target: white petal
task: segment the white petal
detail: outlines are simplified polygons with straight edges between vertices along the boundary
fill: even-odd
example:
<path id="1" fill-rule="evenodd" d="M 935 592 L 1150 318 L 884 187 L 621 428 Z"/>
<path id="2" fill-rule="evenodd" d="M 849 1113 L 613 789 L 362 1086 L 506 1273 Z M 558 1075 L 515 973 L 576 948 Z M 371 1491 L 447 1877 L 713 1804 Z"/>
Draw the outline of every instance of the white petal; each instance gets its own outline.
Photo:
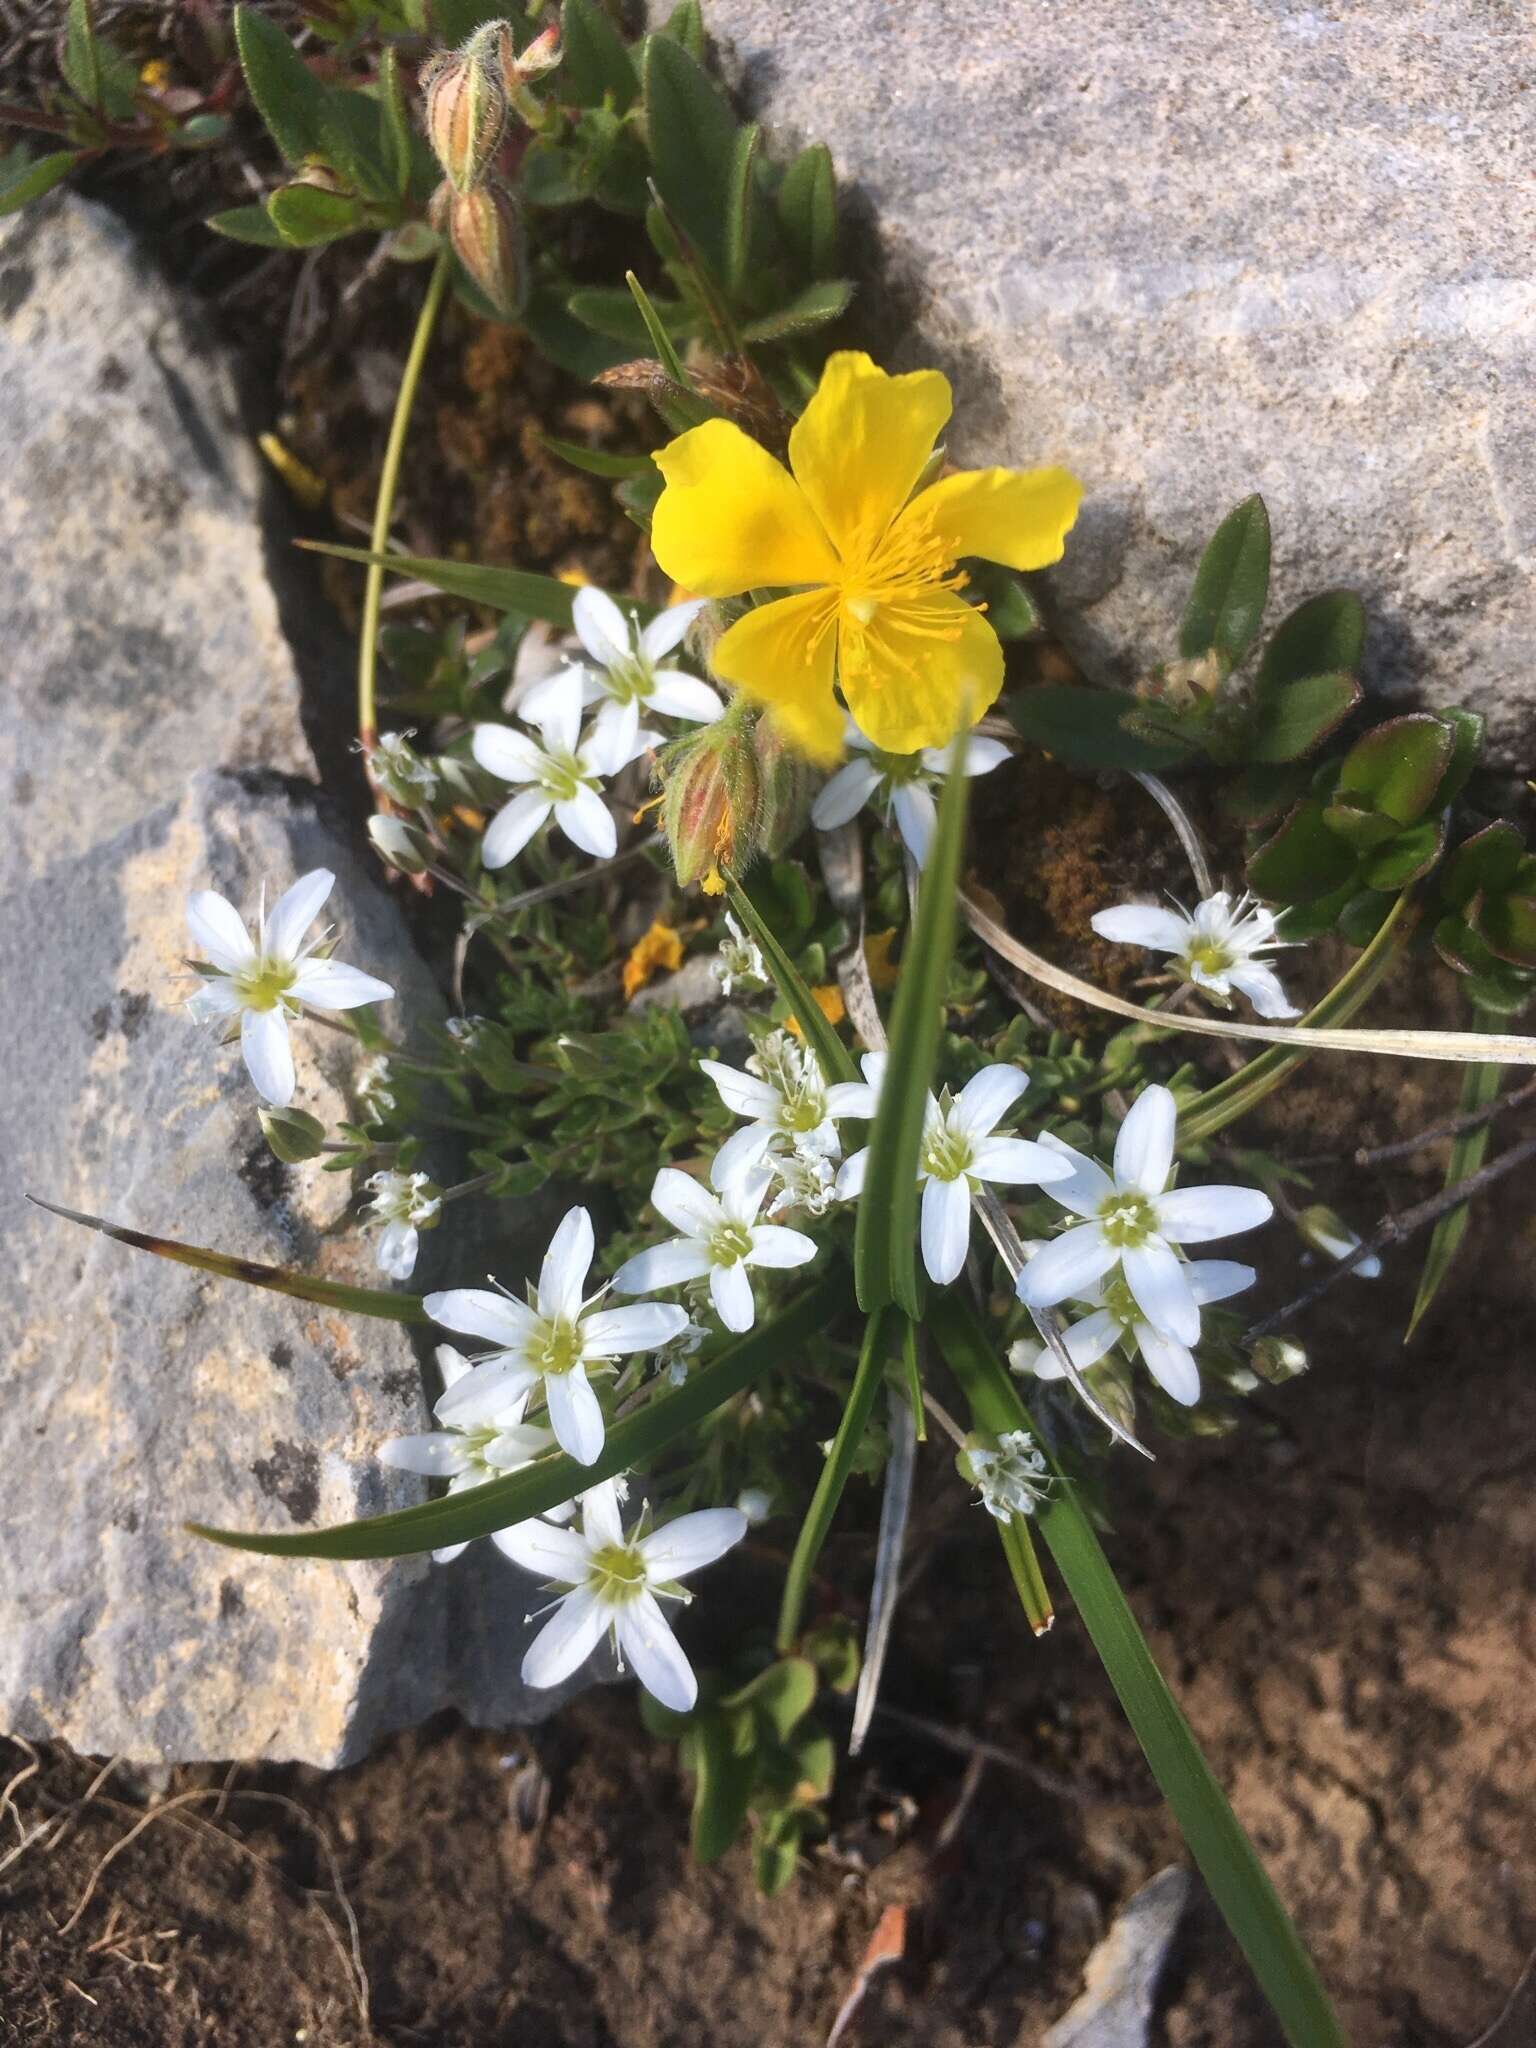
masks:
<path id="1" fill-rule="evenodd" d="M 322 868 L 299 877 L 278 900 L 266 922 L 265 949 L 270 958 L 291 962 L 299 951 L 306 933 L 331 893 L 336 879 L 332 871 Z"/>
<path id="2" fill-rule="evenodd" d="M 1257 1278 L 1255 1268 L 1234 1261 L 1203 1260 L 1191 1262 L 1186 1268 L 1186 1277 L 1196 1301 L 1202 1305 L 1222 1301 L 1251 1287 Z"/>
<path id="3" fill-rule="evenodd" d="M 593 1313 L 583 1319 L 580 1329 L 585 1357 L 594 1361 L 654 1351 L 682 1333 L 689 1321 L 686 1311 L 674 1305 L 647 1302 Z"/>
<path id="4" fill-rule="evenodd" d="M 331 959 L 310 959 L 302 964 L 294 977 L 291 993 L 303 1003 L 321 1011 L 338 1012 L 392 999 L 396 992 L 392 985 L 359 969 Z"/>
<path id="5" fill-rule="evenodd" d="M 380 1462 L 392 1468 L 428 1476 L 451 1477 L 463 1471 L 469 1461 L 459 1432 L 438 1431 L 395 1438 L 380 1444 L 378 1452 Z"/>
<path id="6" fill-rule="evenodd" d="M 186 1000 L 186 1006 L 196 1024 L 205 1025 L 221 1022 L 238 1013 L 244 1006 L 231 981 L 221 976 L 203 982 Z"/>
<path id="7" fill-rule="evenodd" d="M 825 1098 L 828 1114 L 832 1119 L 853 1118 L 867 1121 L 873 1119 L 877 1106 L 877 1090 L 864 1083 L 835 1083 L 828 1087 Z"/>
<path id="8" fill-rule="evenodd" d="M 709 723 L 718 718 L 724 708 L 718 696 L 707 684 L 681 670 L 663 669 L 655 673 L 643 701 L 648 711 L 697 723 Z"/>
<path id="9" fill-rule="evenodd" d="M 863 1192 L 869 1152 L 867 1147 L 851 1155 L 843 1164 L 838 1173 L 834 1189 L 835 1198 L 840 1201 L 855 1199 Z"/>
<path id="10" fill-rule="evenodd" d="M 1254 962 L 1244 965 L 1236 965 L 1229 970 L 1229 980 L 1248 999 L 1259 1016 L 1269 1019 L 1287 1019 L 1301 1016 L 1301 1010 L 1289 1000 L 1274 970 L 1263 963 Z"/>
<path id="11" fill-rule="evenodd" d="M 586 1281 L 596 1248 L 590 1214 L 580 1205 L 567 1212 L 554 1234 L 542 1262 L 537 1290 L 540 1315 L 550 1320 L 563 1317 L 574 1322 L 580 1311 Z"/>
<path id="12" fill-rule="evenodd" d="M 1146 1323 L 1136 1323 L 1134 1330 L 1144 1361 L 1155 1380 L 1173 1399 L 1188 1407 L 1194 1405 L 1200 1398 L 1200 1379 L 1197 1365 L 1187 1345 L 1167 1336 Z"/>
<path id="13" fill-rule="evenodd" d="M 1128 1287 L 1148 1322 L 1159 1331 L 1187 1345 L 1198 1341 L 1200 1330 L 1199 1310 L 1182 1264 L 1169 1246 L 1156 1238 L 1137 1246 L 1126 1248 L 1122 1254 L 1122 1267 Z"/>
<path id="14" fill-rule="evenodd" d="M 1009 1109 L 1029 1087 L 1029 1076 L 1010 1064 L 994 1064 L 982 1069 L 967 1082 L 954 1102 L 949 1118 L 950 1128 L 976 1139 L 989 1135 Z"/>
<path id="15" fill-rule="evenodd" d="M 650 1201 L 659 1214 L 676 1229 L 690 1235 L 698 1235 L 716 1230 L 723 1218 L 718 1198 L 689 1175 L 675 1168 L 663 1168 L 658 1171 L 651 1188 Z"/>
<path id="16" fill-rule="evenodd" d="M 967 1172 L 970 1179 L 1003 1185 L 1036 1185 L 1049 1186 L 1070 1175 L 1070 1169 L 1057 1153 L 1039 1143 L 1022 1139 L 988 1137 L 977 1143 Z"/>
<path id="17" fill-rule="evenodd" d="M 595 587 L 585 586 L 577 590 L 572 604 L 573 624 L 578 638 L 589 655 L 604 668 L 614 668 L 631 658 L 633 646 L 631 622 L 611 597 Z"/>
<path id="18" fill-rule="evenodd" d="M 542 750 L 529 735 L 510 727 L 494 723 L 482 723 L 475 727 L 472 737 L 472 753 L 478 764 L 500 779 L 512 783 L 526 783 L 536 780 L 542 764 Z"/>
<path id="19" fill-rule="evenodd" d="M 775 1126 L 764 1123 L 753 1123 L 745 1126 L 734 1134 L 720 1149 L 711 1165 L 710 1178 L 713 1185 L 719 1188 L 728 1187 L 756 1172 L 761 1166 L 768 1150 L 777 1135 Z"/>
<path id="20" fill-rule="evenodd" d="M 1157 1198 L 1155 1205 L 1160 1233 L 1176 1243 L 1209 1241 L 1260 1227 L 1273 1216 L 1273 1203 L 1262 1191 L 1237 1185 L 1178 1189 Z"/>
<path id="21" fill-rule="evenodd" d="M 937 821 L 937 809 L 931 792 L 920 783 L 912 782 L 897 787 L 892 798 L 892 807 L 898 830 L 905 845 L 920 868 L 925 866 Z"/>
<path id="22" fill-rule="evenodd" d="M 201 957 L 228 973 L 233 973 L 250 964 L 255 959 L 255 947 L 238 912 L 222 895 L 210 890 L 192 892 L 187 901 L 187 923 Z"/>
<path id="23" fill-rule="evenodd" d="M 554 809 L 556 821 L 565 834 L 577 847 L 599 859 L 612 858 L 617 848 L 617 833 L 614 818 L 607 805 L 594 789 L 582 784 L 571 799 L 556 802 Z"/>
<path id="24" fill-rule="evenodd" d="M 1107 1242 L 1097 1223 L 1078 1225 L 1042 1247 L 1018 1276 L 1015 1290 L 1026 1305 L 1043 1308 L 1069 1298 L 1079 1297 L 1118 1262 L 1118 1250 Z"/>
<path id="25" fill-rule="evenodd" d="M 435 1564 L 445 1565 L 452 1562 L 469 1548 L 468 1542 L 439 1547 L 430 1553 Z"/>
<path id="26" fill-rule="evenodd" d="M 539 1374 L 519 1357 L 504 1354 L 483 1360 L 443 1393 L 433 1410 L 437 1419 L 456 1428 L 467 1429 L 494 1426 L 514 1412 L 520 1412 L 530 1389 L 539 1382 Z"/>
<path id="27" fill-rule="evenodd" d="M 698 1062 L 699 1068 L 714 1084 L 723 1103 L 737 1115 L 758 1119 L 775 1118 L 782 1099 L 778 1090 L 768 1082 L 718 1061 L 703 1059 Z"/>
<path id="28" fill-rule="evenodd" d="M 1080 1371 L 1085 1370 L 1109 1352 L 1119 1339 L 1121 1327 L 1117 1319 L 1108 1310 L 1098 1310 L 1062 1331 L 1063 1343 L 1074 1366 Z"/>
<path id="29" fill-rule="evenodd" d="M 445 1390 L 453 1385 L 471 1369 L 470 1361 L 452 1346 L 442 1344 L 435 1347 L 434 1356 Z"/>
<path id="30" fill-rule="evenodd" d="M 579 1463 L 590 1466 L 601 1454 L 605 1437 L 604 1420 L 600 1404 L 582 1366 L 577 1364 L 564 1373 L 545 1376 L 544 1387 L 550 1425 L 561 1448 Z"/>
<path id="31" fill-rule="evenodd" d="M 1192 928 L 1190 921 L 1174 910 L 1133 904 L 1112 907 L 1095 913 L 1090 920 L 1094 933 L 1112 942 L 1131 944 L 1170 954 L 1182 953 L 1191 938 Z"/>
<path id="32" fill-rule="evenodd" d="M 750 1266 L 774 1269 L 792 1269 L 807 1263 L 816 1257 L 817 1245 L 811 1238 L 793 1229 L 770 1224 L 755 1226 L 752 1235 L 752 1247 L 745 1262 Z"/>
<path id="33" fill-rule="evenodd" d="M 539 1319 L 528 1305 L 497 1292 L 478 1289 L 453 1289 L 426 1295 L 424 1305 L 429 1318 L 443 1327 L 465 1335 L 476 1336 L 502 1347 L 519 1348 L 531 1340 L 538 1330 Z"/>
<path id="34" fill-rule="evenodd" d="M 611 1618 L 609 1610 L 584 1586 L 566 1597 L 527 1650 L 520 1670 L 523 1683 L 536 1687 L 552 1687 L 561 1683 L 583 1665 L 599 1644 Z"/>
<path id="35" fill-rule="evenodd" d="M 640 650 L 648 662 L 655 663 L 672 653 L 682 642 L 693 622 L 705 607 L 706 600 L 691 600 L 665 608 L 642 629 L 640 636 Z"/>
<path id="36" fill-rule="evenodd" d="M 581 1493 L 579 1501 L 582 1517 L 582 1534 L 590 1549 L 595 1550 L 621 1544 L 624 1537 L 623 1522 L 617 1488 L 613 1479 L 599 1483 Z"/>
<path id="37" fill-rule="evenodd" d="M 755 1304 L 749 1275 L 744 1265 L 738 1263 L 729 1267 L 711 1266 L 709 1273 L 709 1288 L 712 1302 L 725 1328 L 734 1333 L 741 1333 L 752 1328 L 755 1317 Z"/>
<path id="38" fill-rule="evenodd" d="M 931 1280 L 940 1285 L 953 1281 L 963 1269 L 970 1236 L 970 1201 L 968 1183 L 962 1178 L 946 1181 L 929 1179 L 922 1190 L 920 1237 L 925 1267 Z"/>
<path id="39" fill-rule="evenodd" d="M 1043 1133 L 1039 1143 L 1065 1159 L 1073 1171 L 1069 1177 L 1053 1181 L 1049 1190 L 1052 1199 L 1077 1214 L 1086 1217 L 1096 1217 L 1103 1202 L 1115 1193 L 1114 1182 L 1100 1165 L 1051 1133 Z"/>
<path id="40" fill-rule="evenodd" d="M 611 1284 L 615 1292 L 627 1295 L 645 1294 L 676 1286 L 702 1277 L 710 1271 L 711 1262 L 708 1255 L 692 1236 L 673 1239 L 635 1255 L 620 1267 Z"/>
<path id="41" fill-rule="evenodd" d="M 575 753 L 580 730 L 580 709 L 567 699 L 563 698 L 552 705 L 539 724 L 540 736 L 545 754 L 561 757 Z"/>
<path id="42" fill-rule="evenodd" d="M 498 1533 L 503 1540 L 498 1546 L 521 1567 L 542 1579 L 578 1585 L 586 1578 L 590 1561 L 589 1547 L 583 1536 L 575 1530 L 556 1527 L 544 1519 L 535 1518 L 508 1527 Z"/>
<path id="43" fill-rule="evenodd" d="M 883 779 L 877 766 L 864 755 L 848 761 L 833 774 L 816 797 L 811 810 L 812 822 L 819 831 L 834 829 L 850 821 L 864 806 Z"/>
<path id="44" fill-rule="evenodd" d="M 498 869 L 510 863 L 547 821 L 554 806 L 540 789 L 523 790 L 497 811 L 483 838 L 481 850 L 482 863 L 489 869 Z"/>
<path id="45" fill-rule="evenodd" d="M 689 1712 L 697 1700 L 697 1679 L 653 1595 L 644 1591 L 619 1610 L 615 1623 L 620 1647 L 642 1686 L 666 1708 L 681 1713 Z"/>
<path id="46" fill-rule="evenodd" d="M 587 773 L 600 777 L 612 776 L 634 758 L 638 749 L 639 727 L 639 705 L 631 698 L 620 700 L 610 698 L 602 707 L 577 754 L 578 763 Z"/>
<path id="47" fill-rule="evenodd" d="M 751 1228 L 772 1185 L 773 1177 L 767 1170 L 736 1177 L 724 1184 L 712 1173 L 712 1183 L 720 1198 L 720 1211 L 725 1219 Z"/>
<path id="48" fill-rule="evenodd" d="M 965 762 L 965 773 L 969 779 L 994 771 L 1011 757 L 1011 750 L 1003 741 L 973 734 L 969 738 Z"/>
<path id="49" fill-rule="evenodd" d="M 552 1432 L 535 1425 L 500 1427 L 500 1416 L 491 1426 L 497 1429 L 496 1435 L 483 1445 L 479 1455 L 484 1463 L 499 1472 L 509 1472 L 522 1469 L 545 1455 L 554 1447 Z M 511 1403 L 510 1415 L 519 1416 L 526 1402 L 526 1395 Z"/>
<path id="50" fill-rule="evenodd" d="M 419 1248 L 419 1232 L 415 1225 L 396 1219 L 386 1224 L 379 1234 L 375 1247 L 375 1258 L 378 1268 L 391 1279 L 407 1280 L 414 1270 Z"/>
<path id="51" fill-rule="evenodd" d="M 1148 1196 L 1159 1196 L 1165 1187 L 1171 1169 L 1177 1114 L 1174 1098 L 1168 1089 L 1156 1084 L 1145 1087 L 1121 1124 L 1114 1150 L 1114 1176 L 1119 1188 L 1136 1190 Z"/>
<path id="52" fill-rule="evenodd" d="M 287 1021 L 281 1009 L 274 1008 L 266 1011 L 244 1010 L 241 1020 L 241 1043 L 244 1062 L 257 1091 L 274 1107 L 286 1108 L 291 1102 L 295 1088 L 295 1073 Z"/>
<path id="53" fill-rule="evenodd" d="M 519 696 L 516 707 L 517 715 L 535 726 L 543 724 L 558 708 L 563 699 L 574 696 L 579 719 L 580 711 L 603 695 L 602 683 L 586 667 L 568 664 L 536 682 Z"/>
<path id="54" fill-rule="evenodd" d="M 643 1539 L 639 1546 L 651 1576 L 659 1581 L 684 1577 L 716 1560 L 746 1535 L 747 1517 L 735 1508 L 718 1508 L 686 1514 L 657 1529 Z"/>

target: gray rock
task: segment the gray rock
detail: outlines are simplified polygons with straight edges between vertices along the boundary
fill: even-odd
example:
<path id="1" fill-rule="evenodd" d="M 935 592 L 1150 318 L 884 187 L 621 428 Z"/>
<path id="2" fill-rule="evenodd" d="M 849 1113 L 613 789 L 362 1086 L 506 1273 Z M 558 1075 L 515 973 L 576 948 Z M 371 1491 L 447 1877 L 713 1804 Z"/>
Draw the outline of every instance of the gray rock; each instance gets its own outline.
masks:
<path id="1" fill-rule="evenodd" d="M 876 223 L 884 279 L 863 307 L 864 328 L 896 367 L 938 361 L 957 385 L 952 454 L 960 463 L 1064 461 L 1086 481 L 1087 507 L 1056 583 L 1077 651 L 1099 679 L 1124 678 L 1168 653 L 1198 551 L 1222 514 L 1255 488 L 1266 495 L 1276 534 L 1276 604 L 1346 581 L 1361 590 L 1373 617 L 1367 679 L 1385 695 L 1481 708 L 1503 760 L 1528 768 L 1536 663 L 1536 194 L 1531 168 L 1529 13 L 1514 0 L 1438 0 L 1411 8 L 1323 9 L 1284 0 L 1236 10 L 1220 0 L 1073 0 L 1022 8 L 1012 0 L 846 0 L 835 16 L 770 0 L 710 0 L 708 21 L 779 142 L 825 140 Z"/>
<path id="2" fill-rule="evenodd" d="M 1042 2048 L 1147 2048 L 1158 1981 L 1191 1890 L 1191 1874 L 1180 1866 L 1171 1866 L 1156 1874 L 1130 1899 L 1086 1961 L 1084 1992 L 1043 2037 Z"/>

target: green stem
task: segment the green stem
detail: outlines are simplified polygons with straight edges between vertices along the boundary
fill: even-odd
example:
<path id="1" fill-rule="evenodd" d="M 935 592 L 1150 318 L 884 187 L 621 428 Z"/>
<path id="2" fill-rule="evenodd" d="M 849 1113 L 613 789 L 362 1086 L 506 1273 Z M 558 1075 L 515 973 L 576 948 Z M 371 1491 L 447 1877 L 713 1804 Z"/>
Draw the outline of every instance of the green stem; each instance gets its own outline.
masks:
<path id="1" fill-rule="evenodd" d="M 1179 1145 L 1181 1150 L 1208 1138 L 1245 1114 L 1286 1079 L 1312 1052 L 1273 1047 L 1246 1064 L 1240 1072 L 1201 1094 L 1179 1117 Z M 1301 1021 L 1301 1028 L 1323 1028 L 1344 1023 L 1361 1008 L 1402 955 L 1418 923 L 1418 911 L 1401 895 L 1376 935 L 1338 982 Z"/>
<path id="2" fill-rule="evenodd" d="M 445 248 L 436 259 L 402 374 L 380 476 L 370 540 L 371 553 L 382 556 L 387 549 L 405 443 L 424 362 L 452 270 L 452 253 Z M 359 740 L 366 765 L 377 742 L 376 675 L 377 645 L 385 569 L 382 561 L 369 564 L 365 586 L 357 681 L 357 717 Z"/>
<path id="3" fill-rule="evenodd" d="M 883 1383 L 892 1311 L 882 1308 L 868 1318 L 856 1374 L 844 1412 L 798 1536 L 785 1583 L 776 1642 L 780 1654 L 788 1654 L 799 1636 L 806 1596 L 819 1554 L 853 1465 L 878 1391 Z"/>
<path id="4" fill-rule="evenodd" d="M 1449 1273 L 1470 1221 L 1470 1207 L 1462 1204 L 1439 1218 L 1429 1244 L 1404 1339 L 1408 1343 Z M 1481 1169 L 1492 1134 L 1492 1124 L 1488 1122 L 1457 1134 L 1449 1155 L 1444 1186 L 1448 1189 L 1459 1185 Z M 1461 1113 L 1472 1114 L 1485 1109 L 1496 1100 L 1504 1071 L 1500 1064 L 1489 1063 L 1470 1067 L 1463 1077 L 1459 1106 Z M 1480 1007 L 1474 1007 L 1474 1019 L 1479 1028 L 1498 1029 L 1502 1021 Z"/>
<path id="5" fill-rule="evenodd" d="M 1034 1634 L 1040 1637 L 1050 1629 L 1054 1620 L 1053 1604 L 1040 1567 L 1027 1520 L 1016 1516 L 1008 1524 L 998 1524 L 1002 1547 L 1026 1618 Z"/>

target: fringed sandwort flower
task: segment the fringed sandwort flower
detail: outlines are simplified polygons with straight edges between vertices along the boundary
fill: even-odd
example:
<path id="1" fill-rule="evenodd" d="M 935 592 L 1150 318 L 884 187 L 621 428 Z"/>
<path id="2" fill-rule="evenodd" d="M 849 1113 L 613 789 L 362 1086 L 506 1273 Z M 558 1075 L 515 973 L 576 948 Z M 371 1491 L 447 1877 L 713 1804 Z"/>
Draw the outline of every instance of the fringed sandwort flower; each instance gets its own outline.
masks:
<path id="1" fill-rule="evenodd" d="M 366 1183 L 371 1197 L 364 1228 L 378 1228 L 374 1257 L 380 1270 L 393 1279 L 404 1281 L 413 1273 L 419 1250 L 419 1232 L 438 1223 L 442 1206 L 442 1190 L 424 1173 L 403 1173 L 389 1168 L 373 1174 Z"/>
<path id="2" fill-rule="evenodd" d="M 1082 1373 L 1124 1341 L 1138 1351 L 1155 1381 L 1171 1398 L 1188 1407 L 1200 1400 L 1199 1369 L 1191 1348 L 1196 1339 L 1184 1343 L 1150 1324 L 1121 1273 L 1098 1282 L 1080 1298 L 1089 1313 L 1061 1330 L 1062 1343 L 1074 1367 Z M 1190 1292 L 1199 1307 L 1225 1300 L 1253 1285 L 1256 1277 L 1254 1268 L 1234 1261 L 1195 1260 L 1181 1269 Z M 1026 1338 L 1010 1347 L 1009 1364 L 1015 1372 L 1029 1372 L 1045 1380 L 1065 1377 L 1064 1368 L 1050 1346 Z"/>
<path id="3" fill-rule="evenodd" d="M 757 1170 L 723 1185 L 706 1188 L 676 1168 L 660 1169 L 651 1189 L 651 1204 L 681 1234 L 628 1260 L 614 1276 L 615 1291 L 632 1296 L 705 1279 L 712 1304 L 726 1330 L 737 1334 L 752 1328 L 756 1311 L 749 1271 L 752 1267 L 783 1269 L 798 1267 L 816 1257 L 816 1243 L 798 1231 L 756 1220 L 772 1184 L 769 1173 Z"/>
<path id="4" fill-rule="evenodd" d="M 708 723 L 721 716 L 721 698 L 704 682 L 676 666 L 659 666 L 679 645 L 703 605 L 701 600 L 670 606 L 641 628 L 633 612 L 626 615 L 610 596 L 590 586 L 578 590 L 573 602 L 573 625 L 589 662 L 569 665 L 533 686 L 518 703 L 518 716 L 537 725 L 554 705 L 573 699 L 579 711 L 600 703 L 593 732 L 602 735 L 622 720 L 629 707 L 694 723 Z"/>
<path id="5" fill-rule="evenodd" d="M 1275 914 L 1244 894 L 1234 903 L 1228 892 L 1222 890 L 1197 904 L 1195 911 L 1131 904 L 1097 912 L 1090 920 L 1094 931 L 1111 942 L 1133 944 L 1171 955 L 1184 978 L 1223 1006 L 1229 1008 L 1233 989 L 1245 995 L 1262 1018 L 1287 1019 L 1302 1014 L 1287 998 L 1272 965 L 1257 955 L 1288 943 L 1278 937 Z"/>
<path id="6" fill-rule="evenodd" d="M 938 817 L 934 788 L 948 774 L 949 748 L 929 748 L 912 755 L 891 755 L 875 747 L 850 719 L 845 729 L 845 744 L 855 756 L 834 773 L 813 801 L 811 821 L 820 830 L 830 830 L 847 822 L 868 805 L 893 821 L 916 865 L 924 867 Z M 967 740 L 964 773 L 972 778 L 991 772 L 1009 758 L 1009 750 L 1001 741 L 972 735 Z"/>
<path id="7" fill-rule="evenodd" d="M 539 723 L 540 740 L 501 724 L 483 723 L 475 728 L 472 745 L 475 759 L 492 774 L 509 783 L 527 785 L 496 813 L 485 833 L 481 858 L 489 869 L 507 866 L 552 816 L 573 844 L 597 858 L 611 858 L 617 850 L 617 827 L 602 794 L 602 782 L 656 743 L 659 736 L 639 729 L 634 705 L 624 708 L 606 729 L 580 737 L 581 704 L 572 694 L 551 701 Z"/>

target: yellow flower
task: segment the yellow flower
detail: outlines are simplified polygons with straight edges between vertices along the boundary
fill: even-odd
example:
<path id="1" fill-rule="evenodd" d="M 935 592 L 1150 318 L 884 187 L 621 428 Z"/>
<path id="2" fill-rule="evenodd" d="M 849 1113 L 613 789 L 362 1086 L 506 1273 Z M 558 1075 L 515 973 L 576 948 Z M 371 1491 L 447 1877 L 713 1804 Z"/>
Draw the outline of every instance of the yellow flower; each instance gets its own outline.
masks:
<path id="1" fill-rule="evenodd" d="M 967 579 L 955 566 L 963 556 L 979 556 L 1025 571 L 1059 560 L 1082 494 L 1078 481 L 1062 469 L 967 471 L 918 488 L 951 410 L 950 383 L 936 370 L 891 377 L 860 352 L 830 356 L 816 392 L 789 437 L 789 470 L 730 421 L 712 420 L 684 434 L 655 456 L 666 483 L 653 515 L 652 546 L 664 573 L 700 596 L 723 599 L 763 587 L 792 586 L 794 593 L 747 612 L 718 641 L 711 660 L 718 676 L 769 706 L 775 720 L 810 757 L 827 764 L 841 753 L 843 721 L 833 690 L 838 684 L 859 727 L 880 749 L 899 754 L 941 745 L 993 703 L 1003 682 L 1002 646 L 982 613 L 957 595 Z"/>
<path id="2" fill-rule="evenodd" d="M 623 966 L 622 977 L 623 993 L 626 1001 L 648 984 L 657 971 L 675 972 L 681 965 L 684 953 L 681 938 L 676 930 L 659 921 L 654 921 L 649 929 L 630 951 Z"/>

